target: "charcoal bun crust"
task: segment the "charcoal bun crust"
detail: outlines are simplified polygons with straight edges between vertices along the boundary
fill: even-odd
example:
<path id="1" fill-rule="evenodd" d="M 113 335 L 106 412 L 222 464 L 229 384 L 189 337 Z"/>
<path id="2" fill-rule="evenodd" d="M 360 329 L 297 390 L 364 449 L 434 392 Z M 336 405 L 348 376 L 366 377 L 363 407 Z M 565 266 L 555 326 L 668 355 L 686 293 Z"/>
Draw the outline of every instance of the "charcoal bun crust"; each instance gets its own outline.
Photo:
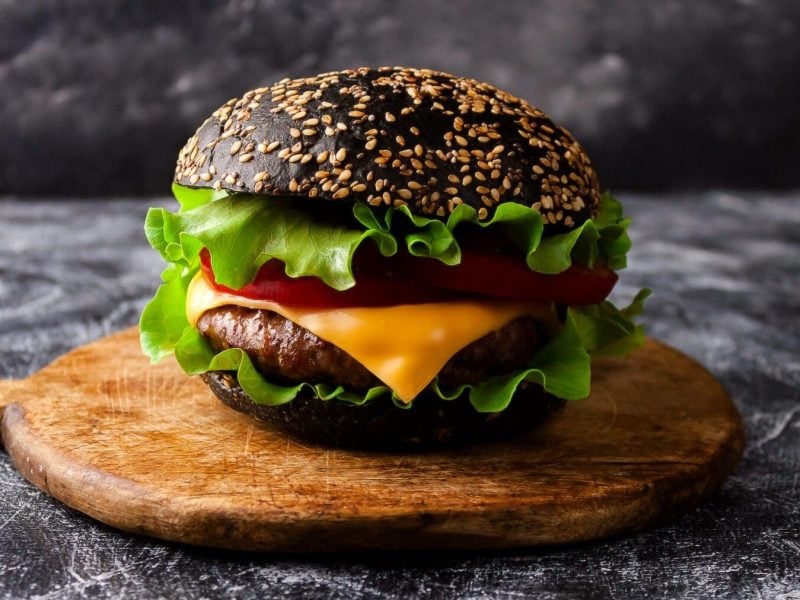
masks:
<path id="1" fill-rule="evenodd" d="M 571 134 L 557 125 L 541 110 L 510 94 L 485 83 L 425 69 L 393 67 L 339 71 L 306 78 L 281 81 L 230 100 L 205 121 L 180 152 L 174 180 L 181 185 L 269 195 L 291 195 L 345 202 L 362 201 L 374 206 L 408 206 L 413 213 L 444 219 L 461 203 L 474 207 L 482 220 L 490 219 L 499 204 L 511 202 L 533 207 L 541 213 L 549 230 L 570 230 L 595 214 L 600 202 L 600 187 L 588 156 Z"/>
<path id="2" fill-rule="evenodd" d="M 355 406 L 337 400 L 324 401 L 302 393 L 292 401 L 278 406 L 269 406 L 255 403 L 243 390 L 232 373 L 211 370 L 200 377 L 223 403 L 234 409 L 271 424 L 291 436 L 307 442 L 336 447 L 371 450 L 405 450 L 422 449 L 509 438 L 531 430 L 565 404 L 563 400 L 546 393 L 540 386 L 528 384 L 518 390 L 509 406 L 500 413 L 478 413 L 464 397 L 449 401 L 442 400 L 432 394 L 418 397 L 410 409 L 400 409 L 385 397 L 363 406 Z"/>

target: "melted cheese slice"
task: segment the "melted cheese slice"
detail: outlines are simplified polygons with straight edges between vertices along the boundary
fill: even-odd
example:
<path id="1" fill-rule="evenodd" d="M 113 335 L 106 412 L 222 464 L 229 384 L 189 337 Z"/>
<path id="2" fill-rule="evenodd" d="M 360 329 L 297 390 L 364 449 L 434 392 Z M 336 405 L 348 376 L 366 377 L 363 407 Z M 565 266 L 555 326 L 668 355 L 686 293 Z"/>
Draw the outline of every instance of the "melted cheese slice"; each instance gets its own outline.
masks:
<path id="1" fill-rule="evenodd" d="M 429 384 L 450 358 L 465 346 L 521 316 L 529 314 L 549 323 L 554 318 L 551 304 L 525 304 L 497 301 L 461 301 L 375 307 L 322 309 L 318 308 L 289 307 L 275 302 L 254 300 L 220 292 L 212 288 L 199 272 L 188 288 L 186 308 L 188 321 L 194 326 L 205 311 L 225 304 L 272 311 L 297 324 L 345 351 L 394 391 L 402 401 L 409 402 Z"/>

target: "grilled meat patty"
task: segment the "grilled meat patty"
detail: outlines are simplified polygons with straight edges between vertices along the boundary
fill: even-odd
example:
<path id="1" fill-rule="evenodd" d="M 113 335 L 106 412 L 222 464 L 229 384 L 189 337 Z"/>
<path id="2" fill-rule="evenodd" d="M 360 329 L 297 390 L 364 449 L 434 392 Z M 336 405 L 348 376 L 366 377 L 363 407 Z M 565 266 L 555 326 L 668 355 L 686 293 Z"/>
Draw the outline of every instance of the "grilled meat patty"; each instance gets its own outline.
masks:
<path id="1" fill-rule="evenodd" d="M 197 327 L 217 353 L 232 347 L 240 348 L 247 352 L 261 373 L 277 381 L 290 382 L 330 383 L 354 390 L 363 390 L 382 384 L 371 372 L 343 350 L 274 312 L 228 305 L 206 311 L 198 320 Z M 463 348 L 448 361 L 439 374 L 439 382 L 446 386 L 475 383 L 491 375 L 505 373 L 524 366 L 545 340 L 533 317 L 520 317 Z"/>

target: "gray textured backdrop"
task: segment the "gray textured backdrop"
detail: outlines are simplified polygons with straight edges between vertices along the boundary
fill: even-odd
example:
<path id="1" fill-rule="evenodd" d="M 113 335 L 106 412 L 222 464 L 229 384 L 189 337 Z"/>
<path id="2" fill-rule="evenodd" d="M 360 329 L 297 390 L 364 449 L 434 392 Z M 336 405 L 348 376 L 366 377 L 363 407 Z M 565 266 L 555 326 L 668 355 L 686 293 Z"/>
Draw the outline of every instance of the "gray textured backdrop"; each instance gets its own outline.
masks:
<path id="1" fill-rule="evenodd" d="M 361 65 L 400 64 L 431 67 L 486 80 L 531 100 L 573 131 L 591 152 L 605 187 L 650 189 L 715 186 L 787 187 L 800 185 L 800 170 L 795 167 L 800 147 L 800 3 L 795 0 L 679 0 L 654 2 L 553 0 L 489 2 L 264 0 L 197 1 L 83 0 L 0 0 L 0 193 L 80 195 L 94 194 L 161 193 L 167 191 L 177 149 L 205 116 L 231 96 L 281 78 Z"/>

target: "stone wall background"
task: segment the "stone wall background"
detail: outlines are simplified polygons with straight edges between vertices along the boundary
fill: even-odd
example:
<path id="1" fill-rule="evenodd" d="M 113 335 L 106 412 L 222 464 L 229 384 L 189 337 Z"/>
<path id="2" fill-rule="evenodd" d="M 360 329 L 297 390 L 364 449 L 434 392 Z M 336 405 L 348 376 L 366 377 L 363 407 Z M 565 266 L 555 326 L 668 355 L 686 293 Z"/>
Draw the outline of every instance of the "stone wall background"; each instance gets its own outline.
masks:
<path id="1" fill-rule="evenodd" d="M 800 186 L 800 47 L 800 3 L 795 0 L 684 0 L 637 2 L 622 0 L 453 1 L 391 0 L 171 0 L 0 0 L 0 194 L 77 196 L 86 195 L 166 194 L 178 148 L 209 113 L 229 98 L 251 88 L 283 78 L 354 66 L 406 65 L 430 67 L 486 80 L 528 99 L 570 129 L 587 148 L 597 166 L 604 188 L 649 190 L 724 187 L 787 188 Z"/>

